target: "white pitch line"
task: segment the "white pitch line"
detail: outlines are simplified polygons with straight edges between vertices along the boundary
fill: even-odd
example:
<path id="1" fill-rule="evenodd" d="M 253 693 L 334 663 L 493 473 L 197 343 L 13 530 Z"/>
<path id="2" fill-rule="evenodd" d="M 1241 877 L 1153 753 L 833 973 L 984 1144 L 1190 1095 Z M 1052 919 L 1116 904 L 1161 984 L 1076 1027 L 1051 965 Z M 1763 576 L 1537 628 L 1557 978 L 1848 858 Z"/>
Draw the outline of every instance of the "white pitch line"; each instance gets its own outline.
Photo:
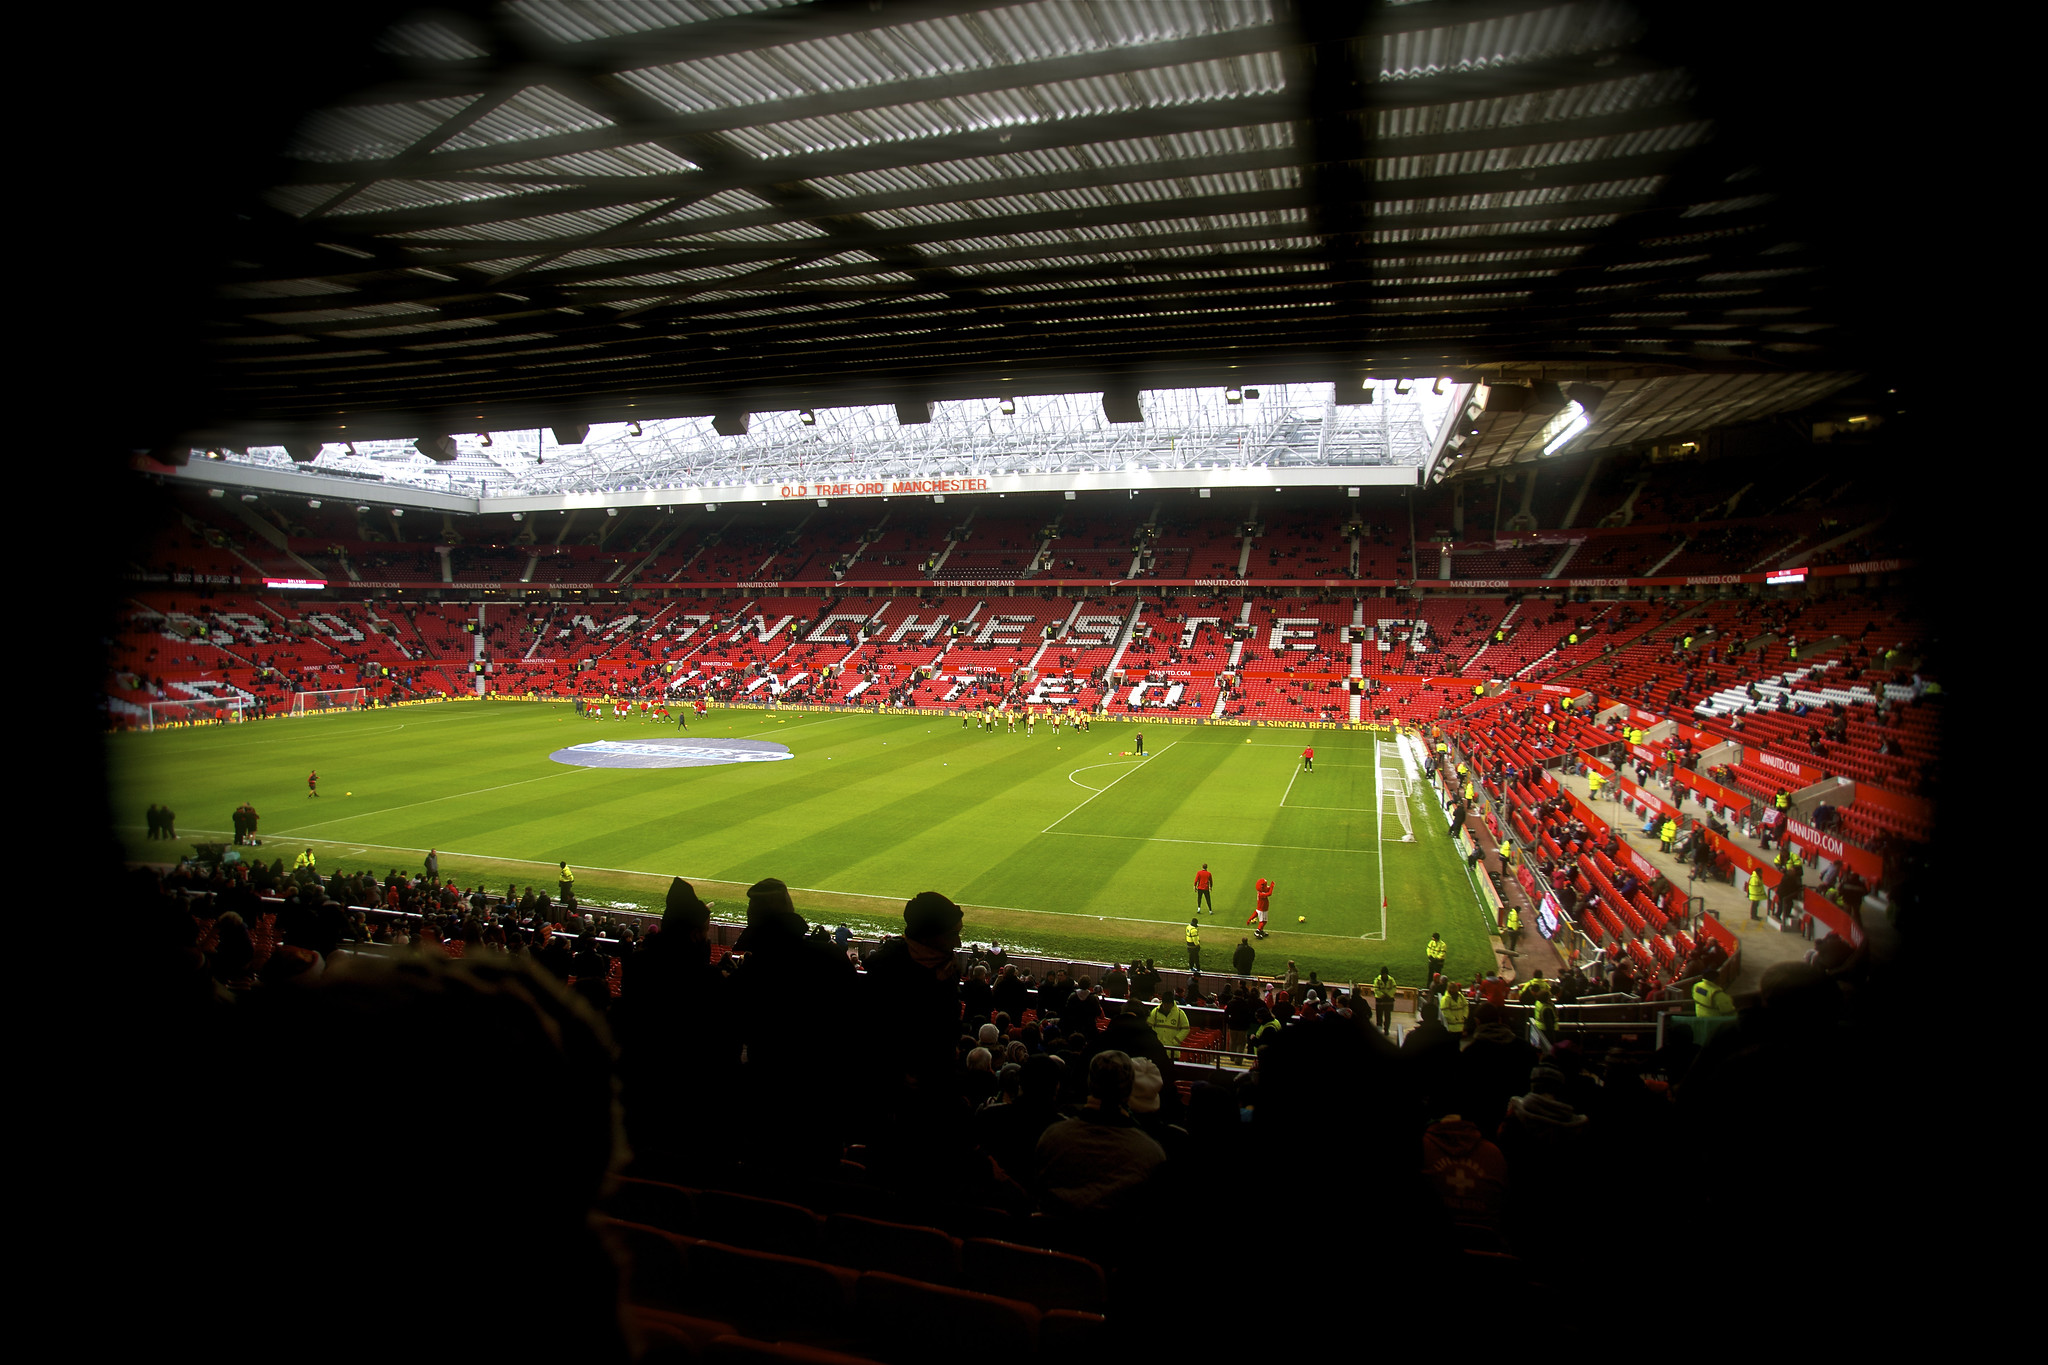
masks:
<path id="1" fill-rule="evenodd" d="M 1383 776 L 1381 765 L 1380 741 L 1375 736 L 1374 743 L 1375 794 L 1376 832 L 1375 847 L 1383 851 L 1385 845 L 1383 797 L 1381 787 Z M 1380 915 L 1381 919 L 1380 936 L 1384 940 L 1386 928 L 1386 918 L 1385 861 L 1383 856 L 1379 861 L 1378 876 L 1382 903 Z"/>
<path id="2" fill-rule="evenodd" d="M 1205 839 L 1181 839 L 1152 836 L 1131 836 L 1103 833 L 1047 830 L 1041 832 L 1059 837 L 1087 837 L 1147 842 L 1162 842 L 1203 846 L 1241 847 L 1262 849 L 1360 854 L 1368 854 L 1376 851 L 1365 848 L 1352 849 L 1309 846 L 1275 845 L 1268 843 L 1250 843 Z"/>
<path id="3" fill-rule="evenodd" d="M 1090 788 L 1085 784 L 1075 781 L 1075 774 L 1082 771 L 1087 771 L 1110 766 L 1130 766 L 1143 760 L 1129 760 L 1124 762 L 1095 765 L 1087 765 L 1070 771 L 1067 775 L 1068 780 L 1074 784 L 1092 792 L 1098 792 L 1103 789 Z"/>
<path id="4" fill-rule="evenodd" d="M 1177 919 L 1161 920 L 1143 917 L 1095 915 L 1084 912 L 1060 911 L 1031 908 L 962 903 L 962 908 L 967 911 L 986 910 L 1101 921 L 1137 923 L 1171 927 L 1181 923 Z M 548 861 L 469 852 L 444 848 L 441 853 L 448 858 L 552 868 L 554 864 Z M 884 901 L 903 899 L 900 895 L 885 896 L 828 888 L 791 887 L 791 891 L 808 894 L 841 895 Z M 676 875 L 668 872 L 653 873 L 640 869 L 615 868 L 578 863 L 582 871 L 638 876 L 665 877 Z M 1349 939 L 1353 936 L 1284 929 L 1273 931 L 1273 936 L 1315 937 L 1334 939 Z M 375 844 L 351 845 L 359 851 L 374 849 L 393 852 L 421 852 L 417 847 Z M 686 881 L 712 882 L 732 880 L 698 874 L 684 877 Z M 338 844 L 347 842 L 314 838 L 315 844 Z M 227 833 L 223 831 L 194 828 L 193 833 Z M 130 830 L 144 827 L 135 823 L 115 827 Z M 1285 847 L 1266 845 L 1236 845 L 1250 847 Z"/>
<path id="5" fill-rule="evenodd" d="M 1282 808 L 1286 808 L 1287 797 L 1291 792 L 1291 788 L 1303 769 L 1299 767 L 1297 767 L 1283 792 L 1282 801 L 1278 804 Z"/>
<path id="6" fill-rule="evenodd" d="M 1349 807 L 1333 807 L 1305 806 L 1301 807 L 1287 806 L 1286 809 L 1337 812 L 1344 812 L 1361 813 L 1369 808 Z"/>
<path id="7" fill-rule="evenodd" d="M 1057 825 L 1063 822 L 1105 792 L 1129 776 L 1131 772 L 1126 772 L 1112 781 L 1041 830 L 1041 834 L 1051 833 Z M 1172 749 L 1180 741 L 1173 741 L 1151 758 L 1155 758 Z M 1130 771 L 1136 771 L 1142 764 L 1134 762 Z"/>
<path id="8" fill-rule="evenodd" d="M 376 815 L 382 815 L 413 808 L 533 783 L 573 773 L 614 770 L 578 767 L 564 767 L 561 771 L 546 774 L 541 777 L 433 798 L 405 805 L 367 810 L 355 814 L 279 832 L 276 837 L 302 838 L 306 831 Z"/>

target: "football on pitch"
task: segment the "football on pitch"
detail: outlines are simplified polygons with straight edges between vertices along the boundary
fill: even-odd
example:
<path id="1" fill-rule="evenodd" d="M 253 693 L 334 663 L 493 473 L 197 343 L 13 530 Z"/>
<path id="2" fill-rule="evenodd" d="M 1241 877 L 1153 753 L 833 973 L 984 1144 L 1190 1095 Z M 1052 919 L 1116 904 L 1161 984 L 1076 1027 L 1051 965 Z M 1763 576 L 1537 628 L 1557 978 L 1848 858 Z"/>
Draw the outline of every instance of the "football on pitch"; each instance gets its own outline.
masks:
<path id="1" fill-rule="evenodd" d="M 1304 915 L 1298 917 L 1298 923 L 1306 923 L 1306 916 Z"/>

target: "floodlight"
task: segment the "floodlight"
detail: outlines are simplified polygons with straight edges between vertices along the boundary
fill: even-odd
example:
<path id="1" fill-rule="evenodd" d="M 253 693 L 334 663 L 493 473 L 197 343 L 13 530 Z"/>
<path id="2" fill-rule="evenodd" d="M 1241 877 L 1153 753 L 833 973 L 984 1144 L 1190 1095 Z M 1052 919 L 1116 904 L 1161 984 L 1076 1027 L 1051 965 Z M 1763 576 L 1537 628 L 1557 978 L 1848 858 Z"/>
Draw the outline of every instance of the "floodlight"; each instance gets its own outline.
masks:
<path id="1" fill-rule="evenodd" d="M 1397 380 L 1395 384 L 1395 391 L 1397 395 L 1405 395 L 1409 393 L 1412 387 L 1412 381 L 1405 378 Z"/>
<path id="2" fill-rule="evenodd" d="M 801 424 L 807 426 L 812 426 L 816 424 L 816 416 L 813 410 L 807 408 L 798 410 L 798 419 Z"/>
<path id="3" fill-rule="evenodd" d="M 1015 397 L 1006 396 L 999 398 L 998 406 L 999 412 L 1003 415 L 1014 415 L 1017 410 Z"/>
<path id="4" fill-rule="evenodd" d="M 323 447 L 320 442 L 286 442 L 285 449 L 292 462 L 302 464 L 311 463 L 317 459 Z"/>
<path id="5" fill-rule="evenodd" d="M 631 423 L 627 434 L 633 437 L 640 437 L 644 434 L 642 424 L 636 419 Z"/>
<path id="6" fill-rule="evenodd" d="M 1227 405 L 1240 405 L 1244 399 L 1243 389 L 1239 385 L 1233 384 L 1226 387 L 1224 391 L 1224 398 Z"/>

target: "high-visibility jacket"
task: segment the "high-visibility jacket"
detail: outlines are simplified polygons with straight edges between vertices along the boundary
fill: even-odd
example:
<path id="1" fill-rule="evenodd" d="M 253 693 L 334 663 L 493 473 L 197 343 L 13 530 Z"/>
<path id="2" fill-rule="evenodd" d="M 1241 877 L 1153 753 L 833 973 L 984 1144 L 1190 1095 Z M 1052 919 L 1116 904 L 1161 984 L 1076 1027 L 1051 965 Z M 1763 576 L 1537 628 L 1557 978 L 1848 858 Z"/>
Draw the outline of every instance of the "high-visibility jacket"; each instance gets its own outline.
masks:
<path id="1" fill-rule="evenodd" d="M 1589 790 L 1593 793 L 1597 793 L 1605 780 L 1602 774 L 1592 770 L 1588 775 Z"/>
<path id="2" fill-rule="evenodd" d="M 1546 1000 L 1550 997 L 1551 987 L 1549 980 L 1536 978 L 1522 985 L 1517 995 L 1518 1001 L 1531 1002 L 1538 1000 Z"/>
<path id="3" fill-rule="evenodd" d="M 1151 1026 L 1170 1056 L 1177 1055 L 1174 1051 L 1191 1031 L 1188 1014 L 1176 1003 L 1164 1002 L 1152 1009 L 1149 1021 Z"/>
<path id="4" fill-rule="evenodd" d="M 1372 987 L 1376 1000 L 1383 1002 L 1390 1002 L 1394 1000 L 1397 988 L 1395 979 L 1389 974 L 1384 973 L 1373 980 Z"/>
<path id="5" fill-rule="evenodd" d="M 1661 841 L 1667 842 L 1673 840 L 1677 833 L 1677 827 L 1675 821 L 1666 819 L 1661 828 L 1659 836 Z"/>
<path id="6" fill-rule="evenodd" d="M 310 849 L 302 853 L 295 859 L 294 868 L 313 868 L 317 865 L 315 856 Z"/>
<path id="7" fill-rule="evenodd" d="M 1508 913 L 1505 926 L 1509 931 L 1518 931 L 1522 928 L 1518 908 L 1510 907 Z"/>
<path id="8" fill-rule="evenodd" d="M 1761 902 L 1765 895 L 1765 885 L 1759 870 L 1753 869 L 1747 885 L 1747 895 L 1749 900 L 1753 902 Z"/>
<path id="9" fill-rule="evenodd" d="M 1251 1031 L 1250 1040 L 1251 1049 L 1255 1051 L 1281 1031 L 1282 1026 L 1278 1020 L 1269 1018 Z"/>
<path id="10" fill-rule="evenodd" d="M 1426 946 L 1426 956 L 1432 961 L 1440 963 L 1447 958 L 1448 945 L 1439 938 L 1433 938 Z"/>
<path id="11" fill-rule="evenodd" d="M 1199 927 L 1193 923 L 1186 927 L 1184 936 L 1186 944 L 1197 947 L 1201 942 Z"/>
<path id="12" fill-rule="evenodd" d="M 1780 791 L 1774 798 L 1774 804 L 1777 809 L 1781 810 L 1785 810 L 1789 808 L 1789 798 L 1787 793 Z"/>
<path id="13" fill-rule="evenodd" d="M 1694 984 L 1692 995 L 1696 1016 L 1717 1017 L 1732 1015 L 1736 1012 L 1731 999 L 1725 990 L 1710 979 L 1704 978 Z"/>
<path id="14" fill-rule="evenodd" d="M 1484 693 L 1484 686 L 1481 684 L 1475 684 L 1473 691 L 1474 698 L 1483 697 Z"/>
<path id="15" fill-rule="evenodd" d="M 1445 1028 L 1455 1034 L 1462 1033 L 1469 1010 L 1469 1004 L 1462 992 L 1446 991 L 1439 998 L 1439 1012 Z"/>

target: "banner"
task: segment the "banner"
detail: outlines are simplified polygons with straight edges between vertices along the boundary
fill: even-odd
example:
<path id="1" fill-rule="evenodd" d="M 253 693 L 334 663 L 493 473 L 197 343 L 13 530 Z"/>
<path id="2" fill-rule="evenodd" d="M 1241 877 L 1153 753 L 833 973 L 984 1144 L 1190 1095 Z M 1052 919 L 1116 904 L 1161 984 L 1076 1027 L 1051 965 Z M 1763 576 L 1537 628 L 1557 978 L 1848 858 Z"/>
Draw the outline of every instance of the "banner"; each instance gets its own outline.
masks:
<path id="1" fill-rule="evenodd" d="M 1837 864 L 1845 863 L 1874 887 L 1883 879 L 1883 859 L 1876 854 L 1848 843 L 1838 835 L 1824 832 L 1795 818 L 1788 818 L 1785 827 L 1785 841 L 1799 847 L 1807 853 L 1819 856 Z"/>

